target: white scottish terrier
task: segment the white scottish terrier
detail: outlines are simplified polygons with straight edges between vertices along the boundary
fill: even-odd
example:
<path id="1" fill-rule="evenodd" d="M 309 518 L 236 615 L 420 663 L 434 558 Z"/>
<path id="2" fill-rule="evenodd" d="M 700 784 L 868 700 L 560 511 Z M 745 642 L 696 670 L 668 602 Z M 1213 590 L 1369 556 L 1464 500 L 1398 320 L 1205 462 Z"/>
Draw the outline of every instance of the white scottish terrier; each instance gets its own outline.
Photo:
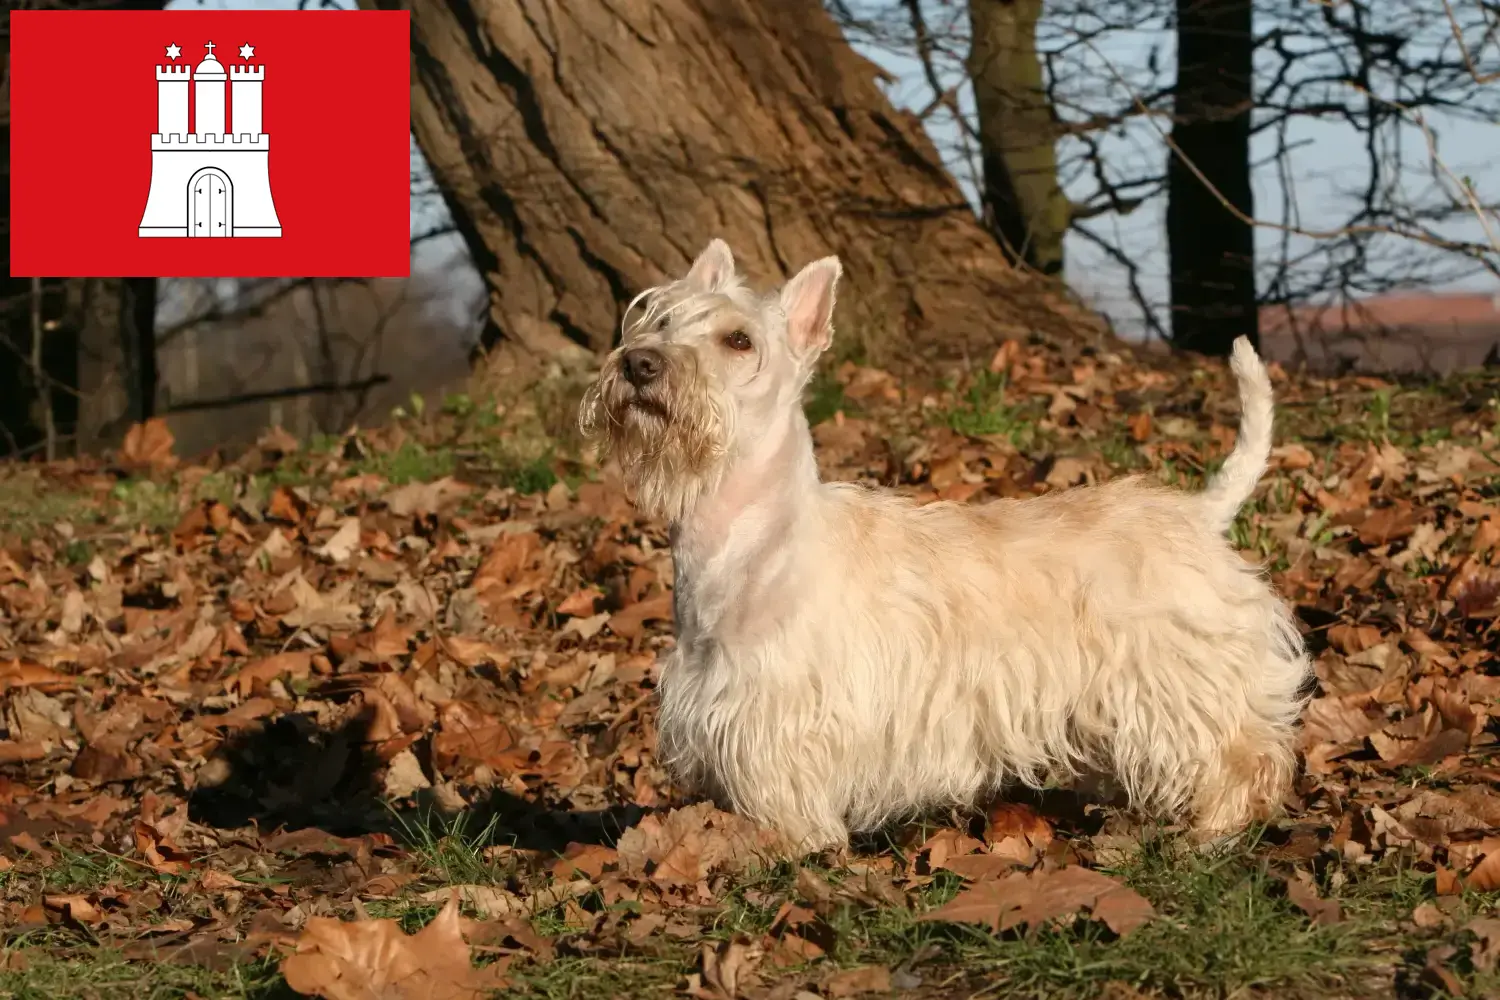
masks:
<path id="1" fill-rule="evenodd" d="M 642 293 L 627 311 L 626 336 L 583 401 L 581 423 L 618 461 L 643 510 L 669 520 L 675 565 L 676 647 L 660 676 L 659 753 L 679 782 L 771 827 L 805 850 L 843 846 L 850 835 L 941 805 L 977 805 L 1011 781 L 1032 785 L 1087 773 L 1107 773 L 1136 807 L 1167 818 L 1184 817 L 1204 836 L 1231 834 L 1277 809 L 1296 772 L 1291 740 L 1310 666 L 1293 619 L 1263 577 L 1226 543 L 1225 533 L 1264 471 L 1271 443 L 1273 404 L 1269 376 L 1247 340 L 1236 341 L 1231 364 L 1243 408 L 1238 444 L 1202 493 L 1172 491 L 1137 477 L 1015 501 L 925 504 L 857 485 L 820 482 L 801 396 L 818 356 L 828 347 L 840 264 L 833 256 L 811 263 L 773 295 L 756 294 L 737 275 L 728 245 L 714 239 L 682 279 Z"/>

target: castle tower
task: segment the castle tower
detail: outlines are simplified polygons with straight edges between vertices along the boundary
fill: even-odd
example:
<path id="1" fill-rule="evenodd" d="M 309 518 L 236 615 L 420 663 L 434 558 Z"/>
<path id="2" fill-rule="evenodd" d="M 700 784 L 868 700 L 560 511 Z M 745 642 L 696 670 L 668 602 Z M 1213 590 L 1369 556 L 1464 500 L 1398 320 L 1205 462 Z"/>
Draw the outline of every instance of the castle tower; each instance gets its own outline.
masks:
<path id="1" fill-rule="evenodd" d="M 223 135 L 226 131 L 226 75 L 223 65 L 213 56 L 214 43 L 209 42 L 204 46 L 209 52 L 194 71 L 194 124 L 193 133 L 199 135 Z"/>
<path id="2" fill-rule="evenodd" d="M 137 232 L 140 237 L 277 238 L 283 234 L 270 183 L 269 136 L 263 131 L 262 88 L 265 67 L 236 63 L 229 73 L 213 54 L 213 43 L 205 43 L 208 53 L 197 67 L 158 66 L 158 133 L 151 135 L 152 179 Z M 248 42 L 239 52 L 247 60 L 254 52 Z M 168 47 L 169 59 L 179 54 L 176 44 Z M 232 133 L 229 128 L 228 110 L 233 112 Z M 188 130 L 190 102 L 192 130 Z"/>
<path id="3" fill-rule="evenodd" d="M 262 87 L 265 71 L 264 66 L 232 65 L 230 70 L 232 109 L 232 133 L 238 135 L 258 135 L 262 133 Z"/>
<path id="4" fill-rule="evenodd" d="M 191 75 L 191 67 L 172 65 L 162 66 L 158 65 L 155 70 L 158 83 L 158 122 L 157 133 L 163 135 L 187 135 L 189 131 L 189 82 Z"/>

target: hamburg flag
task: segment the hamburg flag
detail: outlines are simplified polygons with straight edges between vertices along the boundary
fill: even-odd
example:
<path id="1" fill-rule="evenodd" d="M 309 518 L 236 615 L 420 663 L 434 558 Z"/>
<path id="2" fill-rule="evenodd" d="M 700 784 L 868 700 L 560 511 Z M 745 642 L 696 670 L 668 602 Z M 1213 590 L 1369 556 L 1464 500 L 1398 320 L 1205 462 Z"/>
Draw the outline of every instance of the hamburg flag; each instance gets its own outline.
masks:
<path id="1" fill-rule="evenodd" d="M 74 11 L 15 11 L 10 15 L 11 165 L 11 274 L 30 277 L 158 277 L 407 276 L 410 256 L 409 19 L 402 11 Z"/>

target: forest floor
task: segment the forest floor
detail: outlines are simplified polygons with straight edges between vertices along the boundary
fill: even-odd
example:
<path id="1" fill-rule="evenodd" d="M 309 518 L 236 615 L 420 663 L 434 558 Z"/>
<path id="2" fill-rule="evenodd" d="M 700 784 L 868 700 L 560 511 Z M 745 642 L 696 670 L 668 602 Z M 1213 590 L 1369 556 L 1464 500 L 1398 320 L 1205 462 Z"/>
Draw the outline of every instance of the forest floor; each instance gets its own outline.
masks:
<path id="1" fill-rule="evenodd" d="M 1401 385 L 1370 379 L 1288 379 L 1278 374 L 1279 426 L 1273 469 L 1231 533 L 1293 604 L 1316 657 L 1319 689 L 1303 720 L 1303 771 L 1284 817 L 1227 849 L 1193 852 L 1177 835 L 1057 791 L 1013 795 L 982 814 L 891 830 L 842 856 L 780 861 L 742 820 L 675 797 L 653 756 L 656 670 L 670 639 L 670 555 L 662 526 L 636 518 L 619 486 L 570 440 L 570 386 L 546 383 L 502 406 L 481 391 L 337 439 L 300 443 L 272 431 L 249 454 L 193 462 L 176 457 L 161 424 L 138 428 L 112 463 L 5 466 L 0 477 L 0 995 L 10 997 L 481 997 L 856 997 L 1468 997 L 1500 995 L 1500 374 Z M 818 379 L 807 401 L 826 477 L 886 484 L 920 496 L 982 503 L 1142 471 L 1191 489 L 1231 445 L 1238 407 L 1223 367 L 1010 347 L 957 384 L 908 380 L 849 363 Z"/>

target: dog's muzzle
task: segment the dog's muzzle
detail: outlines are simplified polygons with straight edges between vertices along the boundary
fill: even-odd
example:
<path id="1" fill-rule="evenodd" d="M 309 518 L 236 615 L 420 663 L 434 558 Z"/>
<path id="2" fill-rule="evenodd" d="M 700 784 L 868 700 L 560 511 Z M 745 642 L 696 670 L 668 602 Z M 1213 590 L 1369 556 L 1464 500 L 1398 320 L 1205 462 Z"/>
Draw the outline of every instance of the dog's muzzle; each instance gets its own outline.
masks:
<path id="1" fill-rule="evenodd" d="M 643 389 L 655 382 L 661 376 L 666 364 L 666 359 L 660 351 L 653 347 L 632 348 L 622 355 L 621 364 L 626 380 L 638 390 Z"/>

